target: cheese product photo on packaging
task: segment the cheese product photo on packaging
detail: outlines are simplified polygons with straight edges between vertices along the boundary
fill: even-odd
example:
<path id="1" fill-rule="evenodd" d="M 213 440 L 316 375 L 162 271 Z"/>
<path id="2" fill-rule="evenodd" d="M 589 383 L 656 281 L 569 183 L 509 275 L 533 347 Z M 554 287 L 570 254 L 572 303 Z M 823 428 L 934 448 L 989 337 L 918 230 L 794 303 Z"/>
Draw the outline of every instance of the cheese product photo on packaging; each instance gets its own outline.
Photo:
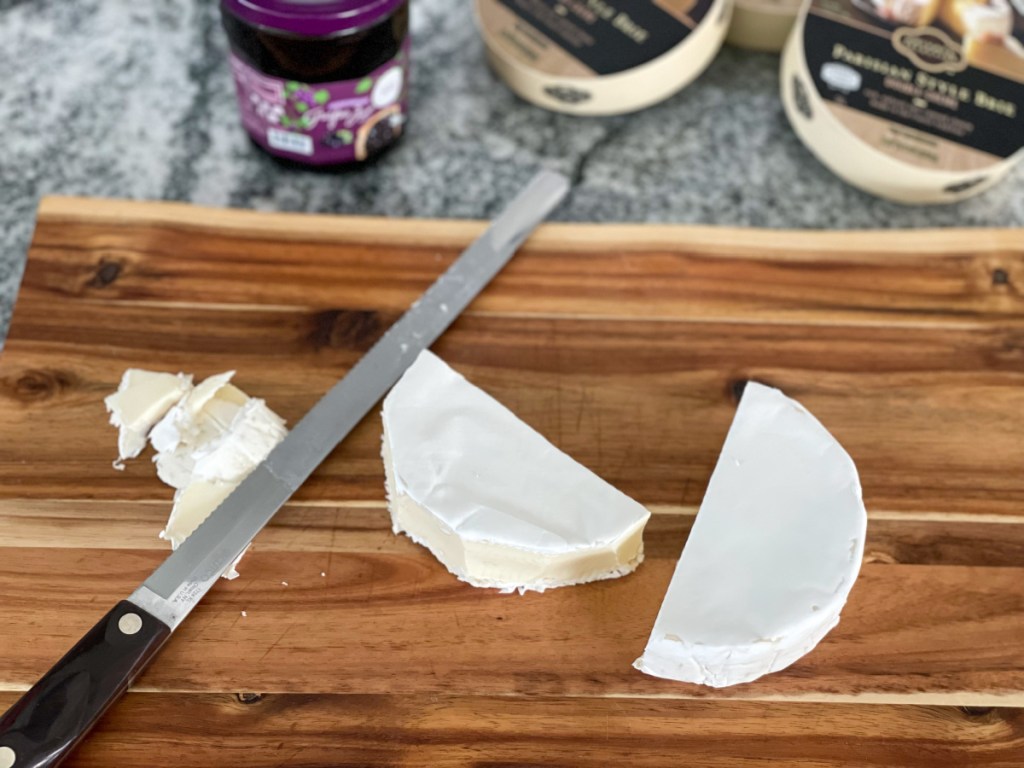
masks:
<path id="1" fill-rule="evenodd" d="M 773 52 L 781 51 L 794 25 L 801 5 L 800 0 L 735 0 L 732 18 L 727 35 L 726 42 L 734 46 L 756 51 Z"/>

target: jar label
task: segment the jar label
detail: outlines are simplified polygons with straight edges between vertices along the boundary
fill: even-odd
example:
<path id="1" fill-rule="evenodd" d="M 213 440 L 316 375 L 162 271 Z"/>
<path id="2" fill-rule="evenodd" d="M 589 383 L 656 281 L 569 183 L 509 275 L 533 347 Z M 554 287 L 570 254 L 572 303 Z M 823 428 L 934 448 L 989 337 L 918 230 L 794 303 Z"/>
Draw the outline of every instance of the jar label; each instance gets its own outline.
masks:
<path id="1" fill-rule="evenodd" d="M 230 58 L 243 126 L 254 140 L 272 154 L 308 164 L 323 165 L 367 160 L 392 143 L 401 134 L 407 115 L 408 70 L 410 39 L 408 35 L 398 54 L 391 60 L 362 78 L 335 82 L 309 83 L 286 80 L 261 73 L 232 52 Z"/>
<path id="2" fill-rule="evenodd" d="M 802 41 L 807 64 L 814 85 L 830 110 L 851 132 L 886 154 L 917 167 L 950 171 L 979 170 L 999 163 L 1024 148 L 1024 17 L 1016 5 L 1024 6 L 1024 0 L 812 0 L 806 19 Z"/>
<path id="3" fill-rule="evenodd" d="M 714 0 L 537 0 L 478 0 L 477 6 L 481 22 L 489 37 L 508 55 L 542 72 L 563 77 L 594 77 L 623 72 L 643 65 L 658 58 L 677 46 L 703 21 L 714 4 Z"/>

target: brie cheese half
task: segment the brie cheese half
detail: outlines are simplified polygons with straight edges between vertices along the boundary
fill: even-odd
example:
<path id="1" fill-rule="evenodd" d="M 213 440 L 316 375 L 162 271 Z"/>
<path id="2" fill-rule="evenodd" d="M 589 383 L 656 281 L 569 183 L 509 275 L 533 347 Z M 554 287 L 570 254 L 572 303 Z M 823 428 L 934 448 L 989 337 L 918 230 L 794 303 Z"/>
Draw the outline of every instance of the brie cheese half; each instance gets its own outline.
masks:
<path id="1" fill-rule="evenodd" d="M 865 542 L 866 518 L 857 471 L 851 458 L 828 432 L 804 407 L 775 389 L 752 382 L 747 385 L 698 514 L 670 584 L 643 655 L 633 665 L 642 672 L 659 677 L 720 687 L 746 682 L 787 667 L 809 651 L 834 627 L 860 569 Z"/>
<path id="2" fill-rule="evenodd" d="M 192 387 L 192 376 L 155 372 L 139 369 L 128 369 L 123 375 L 117 391 L 105 398 L 104 403 L 110 415 L 110 423 L 119 429 L 118 443 L 119 455 L 113 466 L 120 470 L 124 468 L 124 460 L 137 457 L 145 446 L 149 432 L 171 407 L 181 399 Z"/>
<path id="3" fill-rule="evenodd" d="M 383 402 L 383 452 L 388 500 L 394 530 L 425 546 L 458 578 L 474 586 L 524 592 L 617 577 L 632 572 L 643 559 L 642 533 L 650 512 L 562 452 L 489 395 L 467 381 L 430 352 L 424 350 Z"/>

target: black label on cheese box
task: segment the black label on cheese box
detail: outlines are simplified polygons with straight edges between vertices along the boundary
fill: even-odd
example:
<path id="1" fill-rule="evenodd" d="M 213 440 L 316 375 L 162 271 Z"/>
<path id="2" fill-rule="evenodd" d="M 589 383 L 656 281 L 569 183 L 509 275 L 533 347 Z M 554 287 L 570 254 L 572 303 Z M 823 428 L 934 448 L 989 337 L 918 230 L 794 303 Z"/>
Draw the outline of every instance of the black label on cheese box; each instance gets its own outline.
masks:
<path id="1" fill-rule="evenodd" d="M 484 23 L 522 60 L 549 74 L 587 76 L 616 74 L 641 66 L 660 57 L 680 44 L 704 18 L 714 0 L 557 0 L 482 0 L 479 6 Z M 505 13 L 499 13 L 495 6 L 500 7 Z"/>
<path id="2" fill-rule="evenodd" d="M 954 168 L 975 165 L 980 155 L 958 156 L 951 144 L 996 158 L 1007 158 L 1024 148 L 1024 21 L 1010 0 L 813 0 L 804 28 L 803 44 L 807 65 L 817 91 L 847 127 L 869 141 L 899 142 L 899 146 L 879 147 L 895 154 L 917 155 L 921 164 Z M 913 130 L 900 132 L 879 132 L 878 120 Z M 942 140 L 942 146 L 919 140 L 923 135 Z"/>

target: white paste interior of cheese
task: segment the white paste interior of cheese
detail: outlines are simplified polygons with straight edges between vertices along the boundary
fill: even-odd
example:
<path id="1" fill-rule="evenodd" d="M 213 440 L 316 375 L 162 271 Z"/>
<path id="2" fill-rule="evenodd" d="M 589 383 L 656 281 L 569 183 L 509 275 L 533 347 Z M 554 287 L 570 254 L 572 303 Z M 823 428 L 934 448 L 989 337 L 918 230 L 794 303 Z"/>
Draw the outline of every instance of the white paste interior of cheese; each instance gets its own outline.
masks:
<path id="1" fill-rule="evenodd" d="M 565 454 L 493 398 L 468 381 L 427 350 L 421 354 L 383 402 L 384 455 L 394 527 L 427 546 L 454 574 L 471 583 L 508 590 L 539 589 L 622 574 L 633 569 L 642 557 L 642 531 L 650 512 Z"/>
<path id="2" fill-rule="evenodd" d="M 177 549 L 224 500 L 237 486 L 229 483 L 213 483 L 197 480 L 175 492 L 173 509 L 165 530 L 161 531 L 160 537 L 170 542 L 173 549 Z"/>
<path id="3" fill-rule="evenodd" d="M 865 542 L 866 518 L 857 471 L 851 458 L 828 432 L 804 407 L 775 389 L 751 382 L 746 388 L 686 546 L 680 558 L 643 656 L 634 664 L 639 670 L 655 676 L 719 687 L 745 682 L 786 667 L 811 650 L 836 623 L 859 571 Z"/>
<path id="4" fill-rule="evenodd" d="M 192 377 L 181 374 L 154 372 L 138 369 L 128 369 L 123 375 L 117 391 L 105 398 L 104 403 L 110 415 L 110 423 L 119 429 L 118 443 L 119 455 L 113 466 L 121 471 L 124 460 L 137 457 L 145 447 L 147 435 L 158 420 L 192 388 Z"/>

